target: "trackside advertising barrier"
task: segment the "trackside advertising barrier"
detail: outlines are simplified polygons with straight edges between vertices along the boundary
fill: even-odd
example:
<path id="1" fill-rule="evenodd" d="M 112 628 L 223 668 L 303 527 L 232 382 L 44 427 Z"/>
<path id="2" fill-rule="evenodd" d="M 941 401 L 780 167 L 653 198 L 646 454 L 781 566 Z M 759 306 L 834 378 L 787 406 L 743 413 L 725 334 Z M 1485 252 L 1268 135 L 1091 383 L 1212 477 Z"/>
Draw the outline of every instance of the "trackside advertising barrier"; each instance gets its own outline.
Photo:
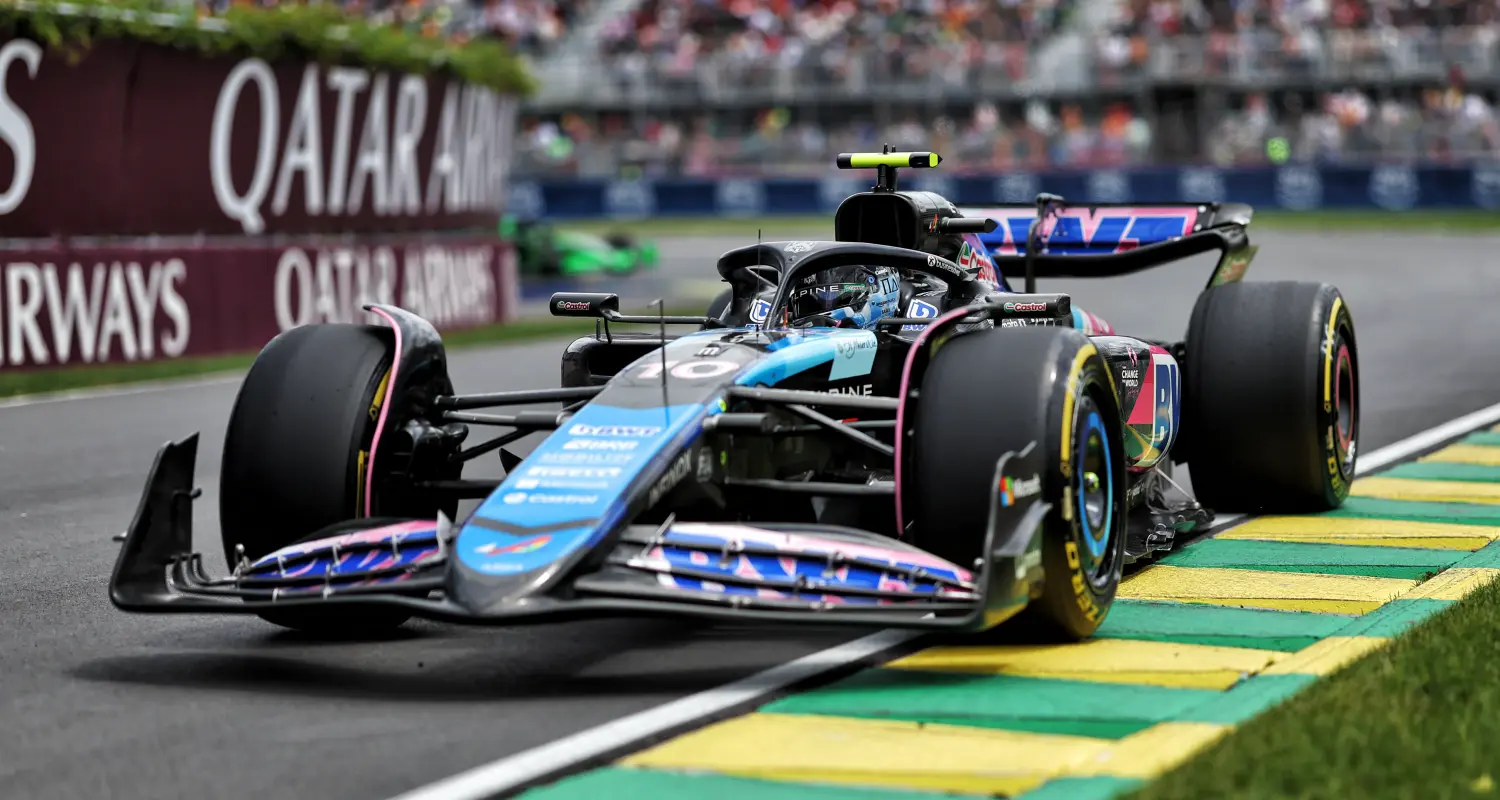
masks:
<path id="1" fill-rule="evenodd" d="M 1465 166 L 1376 165 L 1359 167 L 1295 165 L 1247 168 L 1155 168 L 959 175 L 941 170 L 901 176 L 901 188 L 934 190 L 960 205 L 1033 202 L 1038 192 L 1058 193 L 1073 202 L 1244 201 L 1259 209 L 1313 210 L 1324 209 L 1493 209 L 1500 213 L 1500 162 L 1496 163 Z M 636 180 L 574 179 L 512 180 L 507 210 L 525 217 L 572 218 L 671 216 L 756 216 L 764 214 L 810 214 L 831 212 L 850 193 L 867 190 L 871 180 L 841 176 L 822 178 L 744 178 Z"/>
<path id="2" fill-rule="evenodd" d="M 298 325 L 325 322 L 375 322 L 361 307 L 370 301 L 398 305 L 426 318 L 443 331 L 507 322 L 517 307 L 514 252 L 488 237 L 405 237 L 391 241 L 355 244 L 276 244 L 237 242 L 181 246 L 103 244 L 87 246 L 42 246 L 0 250 L 0 368 L 38 368 L 137 361 L 257 350 L 278 333 Z"/>
<path id="3" fill-rule="evenodd" d="M 213 56 L 123 38 L 94 40 L 76 61 L 29 40 L 0 35 L 0 301 L 0 369 L 38 368 L 253 351 L 290 326 L 323 321 L 373 322 L 359 306 L 372 300 L 402 306 L 449 330 L 506 322 L 517 308 L 516 269 L 497 228 L 508 177 L 516 97 L 437 75 L 415 75 L 291 59 L 270 62 L 242 55 Z"/>

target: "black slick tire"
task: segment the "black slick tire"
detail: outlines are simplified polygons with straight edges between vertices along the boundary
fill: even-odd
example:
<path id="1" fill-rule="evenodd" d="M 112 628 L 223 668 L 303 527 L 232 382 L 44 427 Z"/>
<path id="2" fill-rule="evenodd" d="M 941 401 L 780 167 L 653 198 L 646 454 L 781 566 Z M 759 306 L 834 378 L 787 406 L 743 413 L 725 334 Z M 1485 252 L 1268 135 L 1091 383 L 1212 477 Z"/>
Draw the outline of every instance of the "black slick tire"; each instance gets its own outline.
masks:
<path id="1" fill-rule="evenodd" d="M 1359 384 L 1357 349 L 1350 309 L 1335 287 L 1320 282 L 1238 282 L 1211 288 L 1198 297 L 1190 320 L 1184 361 L 1184 412 L 1181 437 L 1194 493 L 1203 504 L 1219 512 L 1261 513 L 1302 513 L 1335 509 L 1348 497 L 1354 475 L 1358 436 Z"/>
<path id="2" fill-rule="evenodd" d="M 220 483 L 220 529 L 227 562 L 233 569 L 239 544 L 250 561 L 364 514 L 364 465 L 374 432 L 379 404 L 392 363 L 392 338 L 388 329 L 364 325 L 330 324 L 298 327 L 278 335 L 258 354 L 241 387 L 232 410 L 224 444 Z M 410 616 L 407 612 L 375 608 L 345 609 L 317 607 L 266 611 L 259 616 L 283 627 L 325 633 L 368 633 L 398 626 Z"/>
<path id="3" fill-rule="evenodd" d="M 1041 477 L 1043 499 L 1054 506 L 1043 525 L 1044 590 L 1007 629 L 1024 629 L 1042 640 L 1075 641 L 1090 636 L 1102 621 L 1115 596 L 1124 563 L 1126 481 L 1121 419 L 1108 367 L 1084 334 L 1070 329 L 1034 327 L 987 330 L 962 334 L 940 346 L 922 380 L 906 442 L 912 447 L 911 501 L 915 545 L 967 568 L 981 555 L 993 496 L 995 464 L 1006 451 L 1020 451 L 1033 442 L 1044 450 L 1046 467 Z M 1081 495 L 1085 480 L 1080 442 L 1092 443 L 1090 469 L 1096 490 Z M 1098 515 L 1082 513 L 1085 496 Z"/>

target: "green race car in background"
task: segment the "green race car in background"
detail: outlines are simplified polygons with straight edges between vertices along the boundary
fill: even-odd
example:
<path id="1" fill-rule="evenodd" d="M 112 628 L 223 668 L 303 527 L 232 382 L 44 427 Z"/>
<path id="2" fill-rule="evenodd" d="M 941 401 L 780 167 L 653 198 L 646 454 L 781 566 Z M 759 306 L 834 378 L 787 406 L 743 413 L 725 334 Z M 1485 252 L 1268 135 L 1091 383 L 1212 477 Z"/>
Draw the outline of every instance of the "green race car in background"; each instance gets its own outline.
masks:
<path id="1" fill-rule="evenodd" d="M 584 276 L 607 274 L 625 274 L 656 267 L 658 254 L 655 243 L 638 241 L 632 236 L 622 231 L 615 231 L 603 236 L 572 230 L 559 229 L 551 223 L 538 220 L 525 220 L 508 215 L 502 218 L 499 231 L 502 238 L 513 242 L 517 250 L 518 264 L 522 275 Z"/>

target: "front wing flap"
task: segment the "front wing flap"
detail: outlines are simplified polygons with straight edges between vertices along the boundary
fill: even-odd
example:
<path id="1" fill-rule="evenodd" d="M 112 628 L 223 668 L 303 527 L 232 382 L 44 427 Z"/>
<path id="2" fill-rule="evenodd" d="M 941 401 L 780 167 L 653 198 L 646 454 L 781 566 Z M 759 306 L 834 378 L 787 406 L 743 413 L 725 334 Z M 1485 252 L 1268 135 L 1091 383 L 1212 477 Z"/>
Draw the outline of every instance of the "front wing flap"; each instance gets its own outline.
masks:
<path id="1" fill-rule="evenodd" d="M 1039 530 L 1050 506 L 1033 498 L 1018 503 L 1004 490 L 1005 480 L 1033 475 L 1027 454 L 1008 454 L 997 463 L 994 508 L 983 556 L 968 567 L 953 564 L 910 545 L 868 532 L 835 526 L 669 522 L 660 526 L 627 526 L 601 542 L 602 563 L 545 593 L 514 597 L 481 614 L 444 595 L 456 530 L 448 520 L 396 524 L 300 544 L 253 562 L 241 557 L 228 576 L 212 578 L 192 545 L 191 503 L 200 493 L 193 487 L 197 434 L 159 450 L 133 522 L 126 533 L 110 583 L 111 600 L 120 610 L 148 613 L 258 613 L 272 608 L 398 606 L 422 618 L 475 625 L 507 625 L 606 616 L 683 616 L 745 621 L 826 623 L 921 629 L 978 630 L 993 626 L 1021 609 L 1040 584 Z"/>

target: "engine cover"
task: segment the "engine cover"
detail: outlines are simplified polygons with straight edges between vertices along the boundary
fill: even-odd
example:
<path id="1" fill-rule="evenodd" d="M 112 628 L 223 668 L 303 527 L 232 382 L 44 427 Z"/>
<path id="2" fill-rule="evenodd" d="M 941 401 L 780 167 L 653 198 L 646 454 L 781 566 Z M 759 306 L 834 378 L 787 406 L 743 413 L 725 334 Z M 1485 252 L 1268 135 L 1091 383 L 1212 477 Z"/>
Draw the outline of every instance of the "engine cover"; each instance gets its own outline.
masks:
<path id="1" fill-rule="evenodd" d="M 1116 336 L 1096 336 L 1092 340 L 1110 368 L 1114 379 L 1122 416 L 1125 449 L 1129 468 L 1136 471 L 1148 469 L 1158 464 L 1170 450 L 1180 426 L 1181 406 L 1180 370 L 1176 360 L 1163 348 L 1128 337 Z"/>

